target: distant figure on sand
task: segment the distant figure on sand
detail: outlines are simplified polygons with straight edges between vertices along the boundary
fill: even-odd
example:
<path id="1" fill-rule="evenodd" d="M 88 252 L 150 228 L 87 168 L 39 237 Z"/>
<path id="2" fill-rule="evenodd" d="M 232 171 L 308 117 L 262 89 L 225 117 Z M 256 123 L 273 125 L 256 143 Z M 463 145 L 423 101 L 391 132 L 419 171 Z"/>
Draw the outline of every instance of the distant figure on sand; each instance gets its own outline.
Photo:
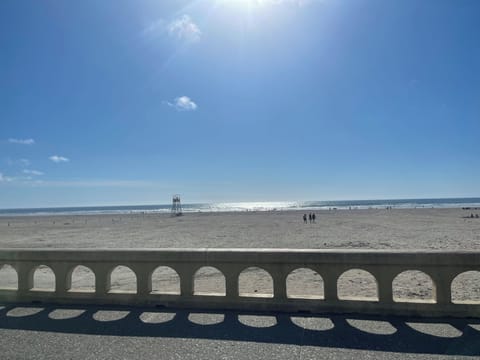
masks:
<path id="1" fill-rule="evenodd" d="M 312 213 L 309 213 L 308 218 L 309 218 L 309 222 L 312 223 Z"/>
<path id="2" fill-rule="evenodd" d="M 305 213 L 303 216 L 303 220 L 306 225 L 307 222 L 307 216 Z"/>
<path id="3" fill-rule="evenodd" d="M 316 217 L 315 213 L 312 213 L 312 219 L 313 223 L 315 223 Z"/>

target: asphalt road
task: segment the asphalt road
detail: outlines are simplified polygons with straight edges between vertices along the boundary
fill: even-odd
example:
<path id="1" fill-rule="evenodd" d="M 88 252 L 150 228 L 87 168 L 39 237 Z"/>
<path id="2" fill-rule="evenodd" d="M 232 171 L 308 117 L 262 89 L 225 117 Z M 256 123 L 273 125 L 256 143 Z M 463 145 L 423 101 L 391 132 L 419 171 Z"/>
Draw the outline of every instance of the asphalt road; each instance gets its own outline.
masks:
<path id="1" fill-rule="evenodd" d="M 314 316 L 306 314 L 241 313 L 228 311 L 213 313 L 166 309 L 151 309 L 87 306 L 76 307 L 5 305 L 0 305 L 0 359 L 79 359 L 83 360 L 98 359 L 294 359 L 434 359 L 472 358 L 480 356 L 480 319 L 411 319 L 394 317 L 384 318 L 330 315 Z"/>

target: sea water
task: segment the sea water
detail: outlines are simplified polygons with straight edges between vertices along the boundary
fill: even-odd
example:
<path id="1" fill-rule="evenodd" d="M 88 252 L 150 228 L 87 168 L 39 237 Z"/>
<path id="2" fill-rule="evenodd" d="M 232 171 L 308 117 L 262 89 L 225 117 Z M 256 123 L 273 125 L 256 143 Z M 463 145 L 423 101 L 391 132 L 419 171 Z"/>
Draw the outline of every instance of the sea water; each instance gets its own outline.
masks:
<path id="1" fill-rule="evenodd" d="M 436 199 L 395 199 L 373 200 L 352 200 L 330 201 L 295 201 L 253 202 L 248 202 L 188 203 L 182 205 L 183 212 L 187 213 L 202 212 L 235 212 L 258 211 L 275 211 L 306 210 L 313 211 L 335 209 L 341 210 L 346 209 L 351 209 L 410 208 L 480 208 L 480 198 L 438 198 Z M 31 215 L 82 215 L 105 214 L 150 213 L 170 213 L 171 209 L 171 204 L 161 204 L 157 205 L 100 206 L 84 207 L 27 208 L 19 209 L 0 209 L 0 216 Z"/>

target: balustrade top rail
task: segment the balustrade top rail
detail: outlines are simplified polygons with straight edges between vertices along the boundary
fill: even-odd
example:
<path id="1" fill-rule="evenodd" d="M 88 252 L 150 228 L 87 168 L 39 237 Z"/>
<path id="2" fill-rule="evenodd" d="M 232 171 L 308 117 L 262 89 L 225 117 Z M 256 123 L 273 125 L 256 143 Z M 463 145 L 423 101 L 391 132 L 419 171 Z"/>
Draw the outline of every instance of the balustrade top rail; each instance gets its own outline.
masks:
<path id="1" fill-rule="evenodd" d="M 230 249 L 208 248 L 176 248 L 160 249 L 156 248 L 148 249 L 129 248 L 121 249 L 102 248 L 96 249 L 34 249 L 12 248 L 0 249 L 0 262 L 15 261 L 53 261 L 76 262 L 86 261 L 91 262 L 156 262 L 160 261 L 177 262 L 197 262 L 206 263 L 211 262 L 273 264 L 336 264 L 383 265 L 387 264 L 394 265 L 450 266 L 480 266 L 480 251 L 449 251 L 427 250 L 382 250 L 360 249 L 324 249 L 320 250 L 310 249 L 248 249 L 234 248 Z"/>

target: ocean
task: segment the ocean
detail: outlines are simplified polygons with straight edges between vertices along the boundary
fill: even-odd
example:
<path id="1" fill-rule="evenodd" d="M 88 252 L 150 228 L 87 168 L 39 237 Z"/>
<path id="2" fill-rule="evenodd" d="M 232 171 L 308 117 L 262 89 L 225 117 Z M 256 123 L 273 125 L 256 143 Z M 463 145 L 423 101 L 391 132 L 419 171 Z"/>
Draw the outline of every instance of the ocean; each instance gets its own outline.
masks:
<path id="1" fill-rule="evenodd" d="M 257 211 L 278 211 L 301 210 L 310 211 L 336 209 L 340 210 L 349 209 L 377 209 L 390 207 L 399 209 L 416 208 L 480 208 L 480 198 L 438 198 L 434 199 L 401 199 L 322 201 L 250 202 L 238 202 L 183 204 L 182 209 L 184 213 L 207 212 L 234 212 Z M 160 204 L 157 205 L 100 206 L 82 207 L 25 208 L 19 209 L 0 209 L 0 216 L 16 216 L 23 215 L 27 216 L 38 215 L 82 215 L 105 214 L 150 213 L 170 213 L 172 204 Z"/>

